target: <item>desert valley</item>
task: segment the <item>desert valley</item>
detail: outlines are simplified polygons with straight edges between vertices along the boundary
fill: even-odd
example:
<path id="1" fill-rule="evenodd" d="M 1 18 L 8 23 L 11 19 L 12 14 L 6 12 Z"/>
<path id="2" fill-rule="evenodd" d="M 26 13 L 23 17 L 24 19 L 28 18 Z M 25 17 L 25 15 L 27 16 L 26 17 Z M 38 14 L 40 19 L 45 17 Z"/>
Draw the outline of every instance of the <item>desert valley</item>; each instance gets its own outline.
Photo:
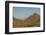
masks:
<path id="1" fill-rule="evenodd" d="M 13 17 L 13 28 L 17 28 L 26 27 L 40 27 L 40 15 L 36 13 L 34 13 L 34 14 L 30 16 L 24 20 L 18 19 L 15 17 Z"/>

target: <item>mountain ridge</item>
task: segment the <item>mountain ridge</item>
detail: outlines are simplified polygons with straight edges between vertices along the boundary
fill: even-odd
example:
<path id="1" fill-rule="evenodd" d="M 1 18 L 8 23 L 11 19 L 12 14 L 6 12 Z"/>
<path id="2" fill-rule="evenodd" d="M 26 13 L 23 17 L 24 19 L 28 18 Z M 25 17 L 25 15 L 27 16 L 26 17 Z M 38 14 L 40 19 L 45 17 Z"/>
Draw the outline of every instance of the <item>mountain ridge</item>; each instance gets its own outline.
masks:
<path id="1" fill-rule="evenodd" d="M 15 27 L 39 27 L 40 26 L 40 15 L 36 13 L 35 13 L 24 20 L 17 19 L 15 18 L 15 20 L 13 19 L 13 21 L 15 21 L 16 23 L 13 22 L 13 26 L 15 28 Z M 14 17 L 13 18 L 14 18 Z"/>

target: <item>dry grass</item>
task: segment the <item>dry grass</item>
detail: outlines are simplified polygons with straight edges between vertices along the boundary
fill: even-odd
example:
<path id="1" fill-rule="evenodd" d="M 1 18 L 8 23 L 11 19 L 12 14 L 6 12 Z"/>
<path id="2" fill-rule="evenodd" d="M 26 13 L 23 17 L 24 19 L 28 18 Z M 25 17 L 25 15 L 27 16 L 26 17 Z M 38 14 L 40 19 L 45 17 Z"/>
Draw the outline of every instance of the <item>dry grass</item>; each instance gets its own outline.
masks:
<path id="1" fill-rule="evenodd" d="M 40 16 L 38 15 L 32 15 L 32 17 L 30 17 L 23 21 L 24 20 L 16 19 L 17 18 L 13 17 L 13 28 L 17 28 L 24 27 L 40 27 Z"/>

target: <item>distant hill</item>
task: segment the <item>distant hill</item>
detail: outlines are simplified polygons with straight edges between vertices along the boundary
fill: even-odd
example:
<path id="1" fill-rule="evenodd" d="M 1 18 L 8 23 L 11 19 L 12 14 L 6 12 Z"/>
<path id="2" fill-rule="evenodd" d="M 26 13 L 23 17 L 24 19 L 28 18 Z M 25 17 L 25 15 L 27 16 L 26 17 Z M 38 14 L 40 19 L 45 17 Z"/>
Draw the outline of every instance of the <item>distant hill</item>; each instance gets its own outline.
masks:
<path id="1" fill-rule="evenodd" d="M 14 16 L 13 19 L 13 28 L 18 27 L 24 27 L 24 24 L 22 20 L 18 19 L 17 20 Z"/>
<path id="2" fill-rule="evenodd" d="M 31 27 L 35 26 L 38 27 L 36 26 L 40 26 L 40 15 L 35 13 L 33 15 L 28 17 L 25 21 L 25 24 L 28 24 L 24 26 L 30 26 L 28 27 L 33 26 Z"/>
<path id="3" fill-rule="evenodd" d="M 30 16 L 24 20 L 17 19 L 16 17 L 13 17 L 13 25 L 14 29 L 16 27 L 39 27 L 40 25 L 40 15 L 36 13 L 35 13 L 31 16 Z"/>

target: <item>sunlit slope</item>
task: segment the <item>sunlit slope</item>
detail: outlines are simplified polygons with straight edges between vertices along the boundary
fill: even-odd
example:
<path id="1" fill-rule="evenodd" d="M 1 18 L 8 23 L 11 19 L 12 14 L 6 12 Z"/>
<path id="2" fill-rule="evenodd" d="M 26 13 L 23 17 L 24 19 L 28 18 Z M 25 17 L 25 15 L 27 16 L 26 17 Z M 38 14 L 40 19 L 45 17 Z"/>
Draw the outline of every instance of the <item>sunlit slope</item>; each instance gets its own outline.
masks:
<path id="1" fill-rule="evenodd" d="M 22 27 L 40 27 L 40 15 L 35 13 L 31 16 L 30 16 L 24 20 L 18 19 L 15 18 L 17 17 L 13 17 L 13 27 L 15 28 L 19 27 L 17 28 Z"/>
<path id="2" fill-rule="evenodd" d="M 25 22 L 25 26 L 30 27 L 36 27 L 34 26 L 39 27 L 40 25 L 40 15 L 39 15 L 35 13 L 36 14 L 34 14 L 26 19 Z"/>
<path id="3" fill-rule="evenodd" d="M 17 19 L 13 17 L 13 27 L 24 27 L 24 24 L 22 20 L 18 19 Z"/>

